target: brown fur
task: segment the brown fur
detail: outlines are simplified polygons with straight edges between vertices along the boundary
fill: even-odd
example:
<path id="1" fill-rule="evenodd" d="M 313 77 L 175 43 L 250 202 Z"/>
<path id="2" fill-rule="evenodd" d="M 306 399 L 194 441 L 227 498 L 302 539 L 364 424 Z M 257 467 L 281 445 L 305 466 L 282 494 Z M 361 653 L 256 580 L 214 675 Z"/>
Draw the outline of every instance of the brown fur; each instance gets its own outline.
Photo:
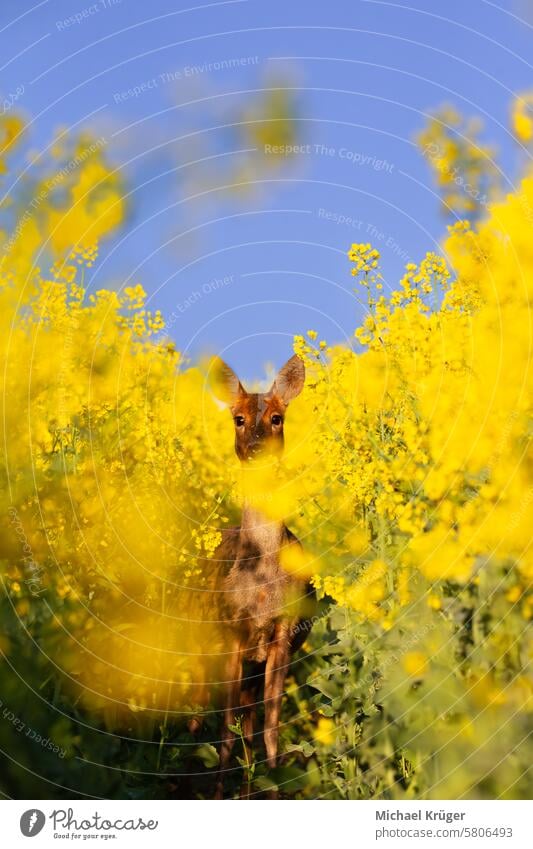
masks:
<path id="1" fill-rule="evenodd" d="M 292 652 L 302 644 L 311 624 L 303 619 L 303 604 L 312 594 L 312 588 L 304 581 L 290 575 L 280 566 L 280 550 L 287 545 L 300 545 L 283 523 L 270 520 L 253 508 L 245 504 L 240 528 L 227 530 L 214 557 L 221 568 L 217 580 L 223 626 L 226 633 L 225 707 L 216 798 L 222 798 L 224 773 L 228 766 L 234 740 L 230 726 L 234 725 L 236 715 L 243 713 L 245 744 L 251 751 L 255 713 L 260 683 L 264 683 L 265 722 L 264 737 L 268 765 L 273 768 L 277 761 L 279 724 L 284 683 Z M 288 402 L 301 391 L 305 375 L 303 364 L 294 357 L 282 368 L 268 393 L 247 393 L 231 369 L 221 361 L 217 361 L 215 378 L 219 396 L 228 402 L 235 424 L 235 451 L 243 464 L 262 453 L 279 455 L 283 448 L 283 421 Z M 243 682 L 243 661 L 252 661 L 255 670 L 253 680 Z"/>

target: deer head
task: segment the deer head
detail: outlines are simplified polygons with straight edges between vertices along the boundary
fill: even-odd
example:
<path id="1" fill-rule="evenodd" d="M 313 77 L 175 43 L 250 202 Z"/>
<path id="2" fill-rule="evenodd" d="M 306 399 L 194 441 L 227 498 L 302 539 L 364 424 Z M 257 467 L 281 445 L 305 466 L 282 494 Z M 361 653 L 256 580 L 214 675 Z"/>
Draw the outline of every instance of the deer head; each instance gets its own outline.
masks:
<path id="1" fill-rule="evenodd" d="M 213 388 L 218 398 L 228 404 L 235 425 L 235 451 L 241 462 L 248 461 L 261 454 L 278 455 L 282 453 L 284 441 L 284 418 L 288 403 L 301 392 L 305 379 L 305 368 L 301 360 L 294 354 L 278 373 L 270 389 L 265 393 L 248 393 L 232 369 L 218 357 L 215 361 L 213 368 Z"/>

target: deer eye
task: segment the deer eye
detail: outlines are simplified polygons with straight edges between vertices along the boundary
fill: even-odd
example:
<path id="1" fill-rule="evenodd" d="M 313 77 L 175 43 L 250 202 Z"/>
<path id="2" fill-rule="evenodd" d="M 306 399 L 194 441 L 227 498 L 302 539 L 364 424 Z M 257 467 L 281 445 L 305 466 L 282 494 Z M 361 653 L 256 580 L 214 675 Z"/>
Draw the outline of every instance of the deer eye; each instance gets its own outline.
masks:
<path id="1" fill-rule="evenodd" d="M 282 423 L 282 419 L 281 415 L 277 414 L 273 414 L 275 415 L 272 415 L 271 420 L 272 425 L 276 426 L 280 426 Z"/>
<path id="2" fill-rule="evenodd" d="M 240 415 L 238 415 L 234 417 L 235 426 L 240 427 L 244 426 L 245 422 L 245 418 Z"/>

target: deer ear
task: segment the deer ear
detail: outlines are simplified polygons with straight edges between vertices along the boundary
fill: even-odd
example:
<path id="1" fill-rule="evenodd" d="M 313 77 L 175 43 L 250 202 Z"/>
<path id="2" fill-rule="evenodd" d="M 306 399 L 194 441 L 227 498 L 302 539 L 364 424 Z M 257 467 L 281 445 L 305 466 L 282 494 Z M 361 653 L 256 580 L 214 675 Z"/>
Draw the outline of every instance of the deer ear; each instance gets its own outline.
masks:
<path id="1" fill-rule="evenodd" d="M 286 404 L 299 395 L 303 387 L 305 380 L 305 368 L 303 363 L 297 355 L 293 355 L 281 369 L 275 379 L 270 391 L 281 399 Z"/>
<path id="2" fill-rule="evenodd" d="M 212 391 L 219 400 L 229 405 L 234 404 L 238 396 L 246 393 L 234 371 L 223 360 L 218 357 L 214 357 L 211 363 L 209 381 Z"/>

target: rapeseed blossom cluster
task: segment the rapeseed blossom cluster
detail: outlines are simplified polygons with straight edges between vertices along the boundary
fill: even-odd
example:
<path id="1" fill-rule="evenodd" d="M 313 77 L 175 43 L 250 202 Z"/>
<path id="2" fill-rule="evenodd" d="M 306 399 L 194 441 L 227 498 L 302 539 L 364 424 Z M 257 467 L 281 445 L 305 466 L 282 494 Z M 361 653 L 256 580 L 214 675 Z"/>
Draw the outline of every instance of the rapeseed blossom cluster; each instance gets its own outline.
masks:
<path id="1" fill-rule="evenodd" d="M 465 119 L 453 106 L 445 105 L 431 115 L 425 127 L 417 136 L 416 141 L 431 170 L 441 198 L 442 208 L 446 215 L 477 217 L 486 209 L 489 202 L 493 200 L 498 189 L 500 175 L 495 160 L 496 151 L 493 147 L 482 142 L 479 137 L 484 125 L 478 118 Z M 518 120 L 518 103 L 513 114 L 514 130 L 523 134 L 526 119 Z"/>

